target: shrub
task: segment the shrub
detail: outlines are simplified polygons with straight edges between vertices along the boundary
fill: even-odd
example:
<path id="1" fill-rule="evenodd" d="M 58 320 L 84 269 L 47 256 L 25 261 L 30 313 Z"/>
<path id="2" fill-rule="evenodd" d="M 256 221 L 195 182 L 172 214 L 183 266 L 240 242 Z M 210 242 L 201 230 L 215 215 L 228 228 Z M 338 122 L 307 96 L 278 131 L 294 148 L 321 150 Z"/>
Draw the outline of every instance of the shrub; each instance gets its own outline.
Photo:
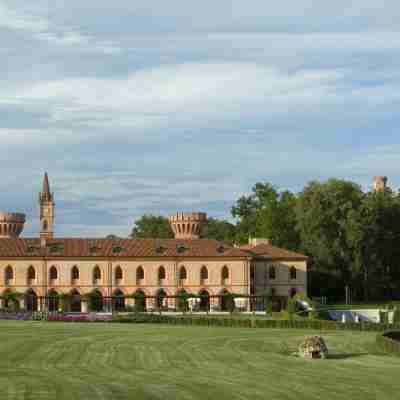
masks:
<path id="1" fill-rule="evenodd" d="M 8 303 L 7 310 L 9 312 L 18 312 L 20 309 L 20 304 L 19 299 L 24 295 L 18 292 L 9 292 L 2 296 L 2 298 Z"/>
<path id="2" fill-rule="evenodd" d="M 36 311 L 32 313 L 32 320 L 37 321 L 47 321 L 49 318 L 49 313 L 45 311 Z"/>
<path id="3" fill-rule="evenodd" d="M 287 310 L 282 310 L 279 312 L 272 312 L 272 316 L 274 319 L 281 320 L 289 320 L 291 318 Z"/>
<path id="4" fill-rule="evenodd" d="M 83 296 L 82 295 L 83 299 L 88 301 L 88 306 L 90 311 L 98 311 L 96 312 L 102 311 L 103 307 L 103 300 L 102 296 L 99 292 L 95 291 L 93 291 Z"/>
<path id="5" fill-rule="evenodd" d="M 400 324 L 400 309 L 397 305 L 394 309 L 393 320 L 393 324 Z"/>
<path id="6" fill-rule="evenodd" d="M 186 312 L 189 310 L 188 299 L 192 296 L 186 292 L 182 292 L 180 293 L 179 293 L 176 299 L 177 303 L 177 307 L 178 311 L 182 312 Z"/>
<path id="7" fill-rule="evenodd" d="M 296 301 L 292 298 L 288 298 L 286 309 L 287 312 L 289 316 L 289 319 L 292 319 L 294 314 L 296 313 Z"/>
<path id="8" fill-rule="evenodd" d="M 376 344 L 378 349 L 386 353 L 392 353 L 396 355 L 400 356 L 400 331 L 389 331 L 382 334 L 378 334 L 376 340 Z"/>
<path id="9" fill-rule="evenodd" d="M 63 312 L 68 311 L 69 305 L 70 305 L 71 295 L 66 293 L 60 293 L 62 294 L 58 294 L 59 306 L 59 310 L 57 311 Z"/>
<path id="10" fill-rule="evenodd" d="M 141 312 L 145 311 L 146 305 L 146 301 L 144 293 L 140 292 L 133 294 L 133 298 L 135 299 L 135 303 L 134 308 L 135 312 Z"/>
<path id="11" fill-rule="evenodd" d="M 318 313 L 315 309 L 314 307 L 313 309 L 308 312 L 308 318 L 311 320 L 316 320 L 318 317 Z"/>
<path id="12" fill-rule="evenodd" d="M 265 297 L 264 302 L 265 300 L 265 311 L 267 315 L 272 315 L 273 310 L 273 306 L 272 299 L 271 297 Z"/>
<path id="13" fill-rule="evenodd" d="M 235 303 L 234 301 L 235 295 L 231 293 L 225 293 L 223 296 L 223 300 L 224 300 L 227 310 L 232 314 L 235 309 Z"/>
<path id="14" fill-rule="evenodd" d="M 388 313 L 389 312 L 380 310 L 379 313 L 379 319 L 381 324 L 388 324 Z"/>

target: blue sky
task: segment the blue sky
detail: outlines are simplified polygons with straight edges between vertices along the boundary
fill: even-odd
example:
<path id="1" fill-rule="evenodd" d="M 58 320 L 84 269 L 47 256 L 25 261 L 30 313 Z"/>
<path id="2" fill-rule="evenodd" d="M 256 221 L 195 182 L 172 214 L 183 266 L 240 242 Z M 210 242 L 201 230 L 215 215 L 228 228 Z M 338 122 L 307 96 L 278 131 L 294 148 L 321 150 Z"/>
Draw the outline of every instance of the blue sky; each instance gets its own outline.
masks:
<path id="1" fill-rule="evenodd" d="M 248 193 L 256 181 L 268 181 L 283 189 L 300 190 L 309 180 L 336 177 L 354 180 L 368 190 L 374 175 L 387 175 L 393 189 L 400 187 L 400 2 L 387 0 L 287 1 L 215 1 L 149 0 L 142 2 L 123 0 L 114 1 L 0 0 L 0 131 L 1 151 L 0 210 L 25 212 L 28 216 L 24 236 L 37 235 L 37 196 L 44 171 L 48 171 L 56 202 L 56 231 L 58 236 L 84 236 L 101 237 L 111 233 L 127 237 L 135 219 L 145 213 L 168 215 L 177 211 L 205 211 L 213 217 L 230 218 L 230 206 L 241 194 Z"/>

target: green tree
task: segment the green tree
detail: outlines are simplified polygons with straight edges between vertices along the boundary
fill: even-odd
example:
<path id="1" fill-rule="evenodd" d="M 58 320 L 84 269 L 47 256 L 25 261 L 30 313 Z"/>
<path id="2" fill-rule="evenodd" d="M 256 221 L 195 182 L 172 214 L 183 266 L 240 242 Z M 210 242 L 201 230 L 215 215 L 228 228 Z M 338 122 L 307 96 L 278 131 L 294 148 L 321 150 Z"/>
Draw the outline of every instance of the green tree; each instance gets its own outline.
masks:
<path id="1" fill-rule="evenodd" d="M 355 263 L 355 256 L 353 247 L 348 239 L 350 216 L 360 208 L 364 194 L 359 186 L 351 182 L 335 179 L 331 179 L 322 183 L 316 181 L 309 183 L 299 195 L 297 200 L 296 211 L 297 228 L 300 236 L 303 250 L 311 257 L 310 267 L 311 286 L 314 290 L 314 295 L 332 294 L 341 297 L 345 285 L 352 281 L 352 270 Z M 329 287 L 334 290 L 330 293 L 322 293 L 318 288 Z"/>
<path id="2" fill-rule="evenodd" d="M 353 249 L 355 262 L 353 270 L 354 278 L 353 286 L 356 290 L 359 296 L 367 300 L 374 298 L 378 299 L 384 297 L 390 298 L 395 295 L 399 288 L 399 273 L 398 266 L 400 262 L 400 203 L 398 195 L 388 189 L 384 191 L 366 193 L 360 207 L 352 211 L 349 217 L 348 232 L 349 241 Z"/>
<path id="3" fill-rule="evenodd" d="M 272 239 L 274 244 L 278 246 L 294 250 L 299 249 L 300 239 L 296 229 L 296 214 L 295 210 L 296 200 L 296 196 L 292 193 L 288 191 L 278 191 L 275 187 L 268 183 L 256 183 L 250 195 L 240 197 L 231 210 L 232 214 L 238 221 L 236 229 L 236 240 L 242 244 L 248 241 L 249 236 L 256 237 L 268 238 Z"/>
<path id="4" fill-rule="evenodd" d="M 203 227 L 201 233 L 201 238 L 213 239 L 224 242 L 232 244 L 235 238 L 235 225 L 224 220 L 220 220 L 213 218 L 209 218 L 207 222 Z"/>
<path id="5" fill-rule="evenodd" d="M 188 299 L 192 296 L 190 294 L 184 291 L 183 292 L 179 292 L 176 299 L 177 303 L 177 307 L 178 311 L 182 312 L 186 313 L 189 309 Z"/>
<path id="6" fill-rule="evenodd" d="M 137 220 L 136 220 L 130 236 L 133 238 L 156 238 L 165 239 L 174 238 L 174 234 L 172 230 L 169 222 L 167 218 L 160 216 L 148 215 L 144 215 Z"/>

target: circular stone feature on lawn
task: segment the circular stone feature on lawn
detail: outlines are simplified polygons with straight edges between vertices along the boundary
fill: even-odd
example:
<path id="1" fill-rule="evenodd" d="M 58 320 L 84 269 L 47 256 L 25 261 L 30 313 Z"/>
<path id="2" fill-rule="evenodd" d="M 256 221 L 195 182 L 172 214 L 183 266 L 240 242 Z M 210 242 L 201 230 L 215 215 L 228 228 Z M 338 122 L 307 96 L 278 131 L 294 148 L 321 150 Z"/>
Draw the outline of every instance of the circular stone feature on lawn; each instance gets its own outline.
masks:
<path id="1" fill-rule="evenodd" d="M 304 358 L 315 359 L 327 358 L 328 354 L 328 349 L 325 342 L 323 338 L 319 336 L 313 336 L 311 337 L 307 337 L 299 346 L 298 352 L 299 356 Z"/>

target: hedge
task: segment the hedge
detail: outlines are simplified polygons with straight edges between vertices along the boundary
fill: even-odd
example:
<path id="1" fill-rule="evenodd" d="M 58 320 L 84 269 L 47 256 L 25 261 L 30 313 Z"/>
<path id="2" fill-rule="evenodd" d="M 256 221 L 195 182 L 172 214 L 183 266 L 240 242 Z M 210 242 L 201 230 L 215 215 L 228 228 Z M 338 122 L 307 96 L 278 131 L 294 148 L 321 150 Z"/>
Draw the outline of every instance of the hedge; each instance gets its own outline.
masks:
<path id="1" fill-rule="evenodd" d="M 377 335 L 376 342 L 378 349 L 386 353 L 389 353 L 400 356 L 400 330 L 394 330 L 396 331 L 390 330 L 392 331 L 387 331 L 382 334 Z"/>
<path id="2" fill-rule="evenodd" d="M 268 328 L 287 329 L 291 328 L 298 329 L 331 330 L 375 331 L 380 332 L 395 328 L 400 329 L 400 325 L 394 325 L 370 323 L 366 322 L 354 323 L 341 323 L 333 321 L 303 319 L 305 320 L 271 320 L 251 318 L 246 319 L 242 318 L 238 319 L 230 318 L 201 317 L 179 316 L 170 316 L 155 314 L 131 314 L 127 315 L 118 315 L 113 318 L 112 322 L 127 323 L 160 323 L 174 325 L 183 325 L 225 327 L 258 328 Z"/>

